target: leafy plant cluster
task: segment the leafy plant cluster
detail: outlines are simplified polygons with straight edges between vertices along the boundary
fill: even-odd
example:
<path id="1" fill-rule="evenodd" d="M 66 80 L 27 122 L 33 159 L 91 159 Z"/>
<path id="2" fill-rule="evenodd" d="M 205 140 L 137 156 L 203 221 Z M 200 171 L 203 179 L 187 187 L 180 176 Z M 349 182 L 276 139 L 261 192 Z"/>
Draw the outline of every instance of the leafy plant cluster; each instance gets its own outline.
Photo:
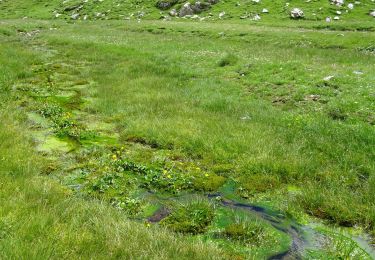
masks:
<path id="1" fill-rule="evenodd" d="M 191 176 L 183 173 L 169 170 L 165 169 L 151 168 L 129 161 L 125 159 L 121 159 L 115 162 L 119 169 L 136 173 L 140 176 L 141 186 L 142 188 L 151 189 L 156 189 L 160 191 L 164 191 L 173 193 L 177 193 L 183 190 L 193 189 L 193 180 Z"/>
<path id="2" fill-rule="evenodd" d="M 91 136 L 96 135 L 91 131 L 87 131 L 84 127 L 74 120 L 70 112 L 65 112 L 62 107 L 54 103 L 44 103 L 41 108 L 38 109 L 38 113 L 45 118 L 51 121 L 53 125 L 52 126 L 57 136 L 62 137 L 68 137 L 78 141 L 81 140 L 86 139 Z"/>

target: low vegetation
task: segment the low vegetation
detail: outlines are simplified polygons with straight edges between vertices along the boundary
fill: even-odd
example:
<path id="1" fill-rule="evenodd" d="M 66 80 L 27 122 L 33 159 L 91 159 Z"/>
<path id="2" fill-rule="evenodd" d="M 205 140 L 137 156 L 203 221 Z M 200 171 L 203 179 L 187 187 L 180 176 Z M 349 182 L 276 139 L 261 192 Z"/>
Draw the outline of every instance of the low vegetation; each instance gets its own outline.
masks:
<path id="1" fill-rule="evenodd" d="M 370 259 L 375 255 L 372 249 L 375 233 L 375 131 L 374 73 L 375 69 L 373 19 L 368 13 L 374 3 L 365 0 L 346 13 L 348 7 L 332 5 L 327 1 L 308 1 L 298 4 L 305 12 L 304 19 L 291 20 L 285 1 L 238 1 L 217 1 L 201 12 L 196 20 L 167 14 L 174 8 L 182 8 L 184 1 L 14 1 L 2 0 L 0 6 L 5 11 L 0 14 L 0 149 L 0 258 L 156 258 L 202 259 L 241 258 L 259 259 L 296 256 L 317 259 Z M 325 17 L 344 12 L 340 21 L 325 22 Z M 251 18 L 266 8 L 259 22 Z"/>

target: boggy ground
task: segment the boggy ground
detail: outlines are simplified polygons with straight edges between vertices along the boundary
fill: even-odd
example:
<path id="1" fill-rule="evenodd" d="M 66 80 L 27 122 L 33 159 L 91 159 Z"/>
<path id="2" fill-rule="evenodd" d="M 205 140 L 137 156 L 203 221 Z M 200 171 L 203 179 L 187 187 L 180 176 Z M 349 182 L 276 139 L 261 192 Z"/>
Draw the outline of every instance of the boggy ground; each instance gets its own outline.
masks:
<path id="1" fill-rule="evenodd" d="M 172 231 L 185 234 L 186 257 L 210 250 L 213 258 L 219 255 L 217 246 L 226 253 L 221 256 L 252 258 L 287 257 L 290 252 L 308 258 L 335 258 L 340 257 L 371 258 L 371 243 L 357 236 L 374 233 L 374 102 L 372 82 L 374 78 L 373 32 L 314 31 L 306 29 L 255 27 L 233 24 L 209 24 L 162 22 L 93 22 L 68 24 L 59 21 L 1 21 L 2 64 L 4 68 L 2 93 L 4 112 L 10 106 L 17 108 L 23 126 L 28 128 L 27 135 L 43 158 L 38 164 L 38 172 L 68 187 L 67 195 L 86 201 L 103 201 L 105 207 L 114 207 L 126 216 L 149 227 L 153 221 Z M 11 208 L 5 207 L 2 216 L 2 252 L 9 257 L 17 233 L 21 232 L 13 222 L 17 220 Z M 87 251 L 84 241 L 75 252 Z M 4 200 L 10 196 L 11 190 L 1 193 Z M 206 248 L 202 250 L 197 243 L 205 241 Z"/>

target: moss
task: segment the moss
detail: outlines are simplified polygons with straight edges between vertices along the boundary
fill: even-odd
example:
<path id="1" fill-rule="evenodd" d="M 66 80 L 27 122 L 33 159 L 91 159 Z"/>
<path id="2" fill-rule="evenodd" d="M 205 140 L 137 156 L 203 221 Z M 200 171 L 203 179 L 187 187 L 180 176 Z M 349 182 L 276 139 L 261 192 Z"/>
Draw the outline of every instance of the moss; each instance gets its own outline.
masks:
<path id="1" fill-rule="evenodd" d="M 206 173 L 207 174 L 200 174 L 199 176 L 195 176 L 193 183 L 194 189 L 201 191 L 214 191 L 218 190 L 221 186 L 223 186 L 226 180 L 226 178 L 222 176 L 219 176 L 215 174 L 211 173 L 210 174 Z"/>

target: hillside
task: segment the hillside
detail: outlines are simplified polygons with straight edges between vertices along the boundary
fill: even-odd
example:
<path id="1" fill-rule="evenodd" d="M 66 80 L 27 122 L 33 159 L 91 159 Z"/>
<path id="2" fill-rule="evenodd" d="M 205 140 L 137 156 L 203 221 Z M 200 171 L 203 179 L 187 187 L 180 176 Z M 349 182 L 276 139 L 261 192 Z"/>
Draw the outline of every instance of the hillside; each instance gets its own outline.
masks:
<path id="1" fill-rule="evenodd" d="M 328 27 L 343 27 L 343 25 L 354 24 L 355 29 L 374 29 L 374 18 L 371 12 L 375 10 L 375 4 L 374 0 L 354 1 L 346 1 L 341 5 L 334 4 L 327 0 L 297 1 L 269 0 L 242 0 L 236 1 L 232 0 L 199 2 L 198 9 L 184 17 L 179 17 L 182 8 L 186 1 L 161 0 L 157 1 L 143 0 L 89 0 L 85 1 L 77 0 L 69 0 L 65 1 L 55 0 L 50 1 L 44 0 L 39 1 L 35 0 L 26 1 L 16 0 L 2 0 L 0 4 L 2 11 L 0 16 L 6 18 L 27 17 L 31 18 L 52 19 L 57 18 L 70 20 L 102 20 L 113 19 L 117 20 L 140 19 L 173 19 L 177 20 L 182 18 L 203 21 L 239 21 L 245 23 L 262 23 L 275 25 L 280 24 L 290 23 L 290 13 L 296 7 L 303 11 L 303 21 L 292 21 L 299 26 L 307 22 L 314 24 L 323 24 Z M 331 22 L 326 22 L 327 18 L 331 18 Z M 176 9 L 176 14 L 170 11 Z M 191 1 L 193 8 L 195 2 Z"/>
<path id="2" fill-rule="evenodd" d="M 374 259 L 375 255 L 375 40 L 375 19 L 369 15 L 375 4 L 371 1 L 351 2 L 336 5 L 326 1 L 254 1 L 206 1 L 189 3 L 178 1 L 127 1 L 95 0 L 37 1 L 1 0 L 0 5 L 0 189 L 0 259 L 44 259 L 48 258 L 117 259 Z"/>

